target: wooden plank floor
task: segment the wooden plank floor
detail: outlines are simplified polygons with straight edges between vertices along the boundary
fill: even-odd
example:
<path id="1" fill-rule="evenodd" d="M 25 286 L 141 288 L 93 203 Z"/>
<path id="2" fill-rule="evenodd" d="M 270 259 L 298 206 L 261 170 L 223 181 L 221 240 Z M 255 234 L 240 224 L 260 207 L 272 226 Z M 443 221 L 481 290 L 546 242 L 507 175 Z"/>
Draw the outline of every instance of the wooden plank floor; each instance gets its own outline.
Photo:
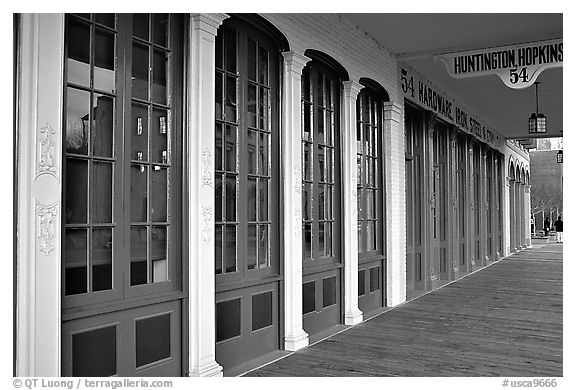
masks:
<path id="1" fill-rule="evenodd" d="M 562 317 L 563 307 L 562 284 L 562 245 L 553 243 L 536 249 L 527 249 L 431 293 L 399 306 L 381 315 L 255 371 L 250 372 L 245 376 L 538 376 L 563 376 L 562 341 Z"/>

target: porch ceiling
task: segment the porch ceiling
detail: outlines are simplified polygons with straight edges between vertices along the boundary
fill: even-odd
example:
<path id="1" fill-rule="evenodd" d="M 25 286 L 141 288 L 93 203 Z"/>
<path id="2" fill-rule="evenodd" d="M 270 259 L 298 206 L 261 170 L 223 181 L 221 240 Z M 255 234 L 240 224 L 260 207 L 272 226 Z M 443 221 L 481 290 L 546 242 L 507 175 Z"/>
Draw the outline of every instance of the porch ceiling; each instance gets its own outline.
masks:
<path id="1" fill-rule="evenodd" d="M 531 113 L 535 111 L 535 87 L 518 90 L 507 88 L 496 75 L 464 79 L 457 79 L 450 76 L 442 63 L 433 58 L 435 54 L 501 46 L 563 37 L 563 14 L 342 14 L 341 16 L 348 19 L 403 61 L 430 80 L 481 117 L 487 124 L 507 139 L 530 138 L 528 131 L 528 119 Z M 550 137 L 562 136 L 563 124 L 563 68 L 547 69 L 539 75 L 539 111 L 547 116 L 548 132 L 543 136 Z"/>

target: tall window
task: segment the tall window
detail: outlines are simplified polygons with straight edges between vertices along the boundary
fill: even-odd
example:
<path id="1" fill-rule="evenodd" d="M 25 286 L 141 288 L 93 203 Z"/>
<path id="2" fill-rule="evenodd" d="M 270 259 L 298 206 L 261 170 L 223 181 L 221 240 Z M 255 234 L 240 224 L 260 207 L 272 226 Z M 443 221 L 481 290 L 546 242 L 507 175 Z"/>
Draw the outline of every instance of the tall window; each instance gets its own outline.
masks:
<path id="1" fill-rule="evenodd" d="M 383 130 L 383 102 L 381 97 L 369 87 L 364 87 L 359 94 L 356 107 L 357 119 L 356 141 L 357 145 L 357 189 L 358 231 L 358 252 L 365 256 L 371 253 L 382 253 L 382 217 L 383 209 L 382 184 L 381 141 Z"/>
<path id="2" fill-rule="evenodd" d="M 273 173 L 276 166 L 277 153 L 272 153 L 277 147 L 278 116 L 276 104 L 271 100 L 277 91 L 278 53 L 272 50 L 270 40 L 261 36 L 255 30 L 241 28 L 231 21 L 220 28 L 216 39 L 215 102 L 215 138 L 216 148 L 215 163 L 216 183 L 215 206 L 216 210 L 215 227 L 216 240 L 215 255 L 215 271 L 221 281 L 238 280 L 250 275 L 267 274 L 276 271 L 277 265 L 270 260 L 274 244 L 272 227 L 273 219 L 278 217 L 274 211 L 278 201 L 270 198 L 277 185 Z"/>
<path id="3" fill-rule="evenodd" d="M 66 16 L 66 60 L 64 161 L 65 167 L 63 233 L 63 287 L 66 303 L 74 305 L 180 288 L 179 213 L 173 211 L 179 196 L 181 114 L 182 50 L 182 25 L 179 18 L 165 14 L 116 15 L 112 14 L 75 14 Z"/>
<path id="4" fill-rule="evenodd" d="M 335 223 L 339 213 L 339 164 L 337 147 L 339 134 L 339 101 L 340 81 L 334 72 L 319 62 L 313 61 L 304 68 L 302 79 L 302 118 L 303 216 L 303 242 L 304 260 L 332 259 L 339 256 L 337 237 L 339 237 L 339 225 Z"/>

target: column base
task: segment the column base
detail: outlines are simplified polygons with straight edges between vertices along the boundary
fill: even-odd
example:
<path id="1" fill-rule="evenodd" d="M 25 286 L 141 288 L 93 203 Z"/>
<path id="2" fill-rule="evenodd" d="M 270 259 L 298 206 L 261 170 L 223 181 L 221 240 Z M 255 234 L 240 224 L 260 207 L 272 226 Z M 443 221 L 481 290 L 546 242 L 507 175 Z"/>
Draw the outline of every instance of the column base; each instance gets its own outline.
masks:
<path id="1" fill-rule="evenodd" d="M 223 367 L 219 365 L 216 361 L 214 361 L 207 364 L 205 364 L 191 371 L 189 374 L 190 377 L 223 377 Z"/>
<path id="2" fill-rule="evenodd" d="M 285 350 L 292 351 L 296 351 L 308 346 L 309 344 L 309 335 L 303 329 L 301 332 L 295 335 L 285 337 L 284 342 L 284 346 Z"/>
<path id="3" fill-rule="evenodd" d="M 345 325 L 355 325 L 360 323 L 363 322 L 363 313 L 358 308 L 357 310 L 349 313 L 347 313 L 346 312 L 344 321 Z"/>

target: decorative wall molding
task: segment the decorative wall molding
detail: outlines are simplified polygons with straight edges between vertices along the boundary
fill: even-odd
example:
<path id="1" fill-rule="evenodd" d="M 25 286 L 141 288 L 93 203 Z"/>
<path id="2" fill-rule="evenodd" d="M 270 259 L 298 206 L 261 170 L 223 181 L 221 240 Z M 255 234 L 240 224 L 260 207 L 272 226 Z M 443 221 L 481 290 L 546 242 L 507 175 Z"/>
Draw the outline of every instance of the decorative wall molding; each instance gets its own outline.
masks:
<path id="1" fill-rule="evenodd" d="M 48 206 L 44 206 L 37 203 L 36 206 L 37 226 L 36 226 L 38 242 L 40 245 L 40 252 L 48 256 L 55 248 L 51 241 L 56 237 L 55 223 L 58 207 L 58 203 Z"/>
<path id="2" fill-rule="evenodd" d="M 39 129 L 38 140 L 37 163 L 37 167 L 36 171 L 37 175 L 44 173 L 48 173 L 56 175 L 58 170 L 56 163 L 56 142 L 55 138 L 56 132 L 48 123 Z"/>
<path id="3" fill-rule="evenodd" d="M 301 164 L 297 163 L 295 163 L 293 168 L 294 172 L 294 182 L 295 180 L 294 187 L 295 193 L 296 193 L 301 196 L 302 186 L 302 181 Z"/>
<path id="4" fill-rule="evenodd" d="M 212 187 L 212 163 L 211 152 L 208 150 L 204 150 L 202 153 L 202 163 L 203 167 L 202 180 L 202 185 Z"/>
<path id="5" fill-rule="evenodd" d="M 213 212 L 211 207 L 207 207 L 203 206 L 202 209 L 203 226 L 202 227 L 202 238 L 203 242 L 208 243 L 210 240 L 211 236 L 212 218 L 212 214 Z"/>

